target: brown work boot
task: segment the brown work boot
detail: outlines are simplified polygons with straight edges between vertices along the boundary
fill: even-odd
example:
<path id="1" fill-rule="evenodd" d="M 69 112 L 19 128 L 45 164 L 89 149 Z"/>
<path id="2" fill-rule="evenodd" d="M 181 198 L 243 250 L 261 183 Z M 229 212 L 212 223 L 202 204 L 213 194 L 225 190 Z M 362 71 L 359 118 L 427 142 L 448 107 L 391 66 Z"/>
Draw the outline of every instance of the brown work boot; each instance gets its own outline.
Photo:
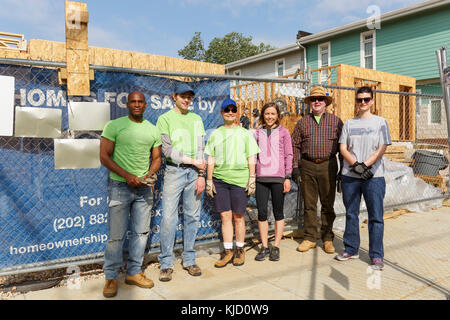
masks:
<path id="1" fill-rule="evenodd" d="M 118 290 L 117 279 L 109 279 L 111 280 L 106 280 L 105 287 L 104 285 L 103 293 L 104 297 L 109 298 L 116 296 Z"/>
<path id="2" fill-rule="evenodd" d="M 335 253 L 335 249 L 333 245 L 333 242 L 330 240 L 326 241 L 324 241 L 323 246 L 325 252 L 329 254 L 331 254 Z"/>
<path id="3" fill-rule="evenodd" d="M 316 242 L 314 242 L 307 240 L 303 240 L 301 244 L 297 247 L 297 251 L 304 252 L 305 252 L 311 249 L 316 247 Z"/>
<path id="4" fill-rule="evenodd" d="M 220 268 L 224 267 L 233 260 L 233 250 L 231 249 L 225 249 L 221 256 L 222 256 L 220 260 L 217 261 L 214 265 L 215 267 Z"/>
<path id="5" fill-rule="evenodd" d="M 233 261 L 233 265 L 236 266 L 240 266 L 244 264 L 245 260 L 245 251 L 243 247 L 238 247 L 237 246 L 236 251 Z"/>
<path id="6" fill-rule="evenodd" d="M 151 288 L 154 286 L 154 282 L 146 277 L 144 273 L 143 272 L 131 276 L 127 275 L 125 281 L 126 284 L 130 285 L 134 285 L 138 286 L 142 288 Z"/>
<path id="7" fill-rule="evenodd" d="M 167 268 L 165 269 L 161 269 L 160 272 L 159 281 L 166 282 L 172 280 L 172 276 L 173 270 L 172 268 Z"/>
<path id="8" fill-rule="evenodd" d="M 200 267 L 196 264 L 188 266 L 183 268 L 188 271 L 188 273 L 192 276 L 199 276 L 201 275 L 201 271 Z"/>

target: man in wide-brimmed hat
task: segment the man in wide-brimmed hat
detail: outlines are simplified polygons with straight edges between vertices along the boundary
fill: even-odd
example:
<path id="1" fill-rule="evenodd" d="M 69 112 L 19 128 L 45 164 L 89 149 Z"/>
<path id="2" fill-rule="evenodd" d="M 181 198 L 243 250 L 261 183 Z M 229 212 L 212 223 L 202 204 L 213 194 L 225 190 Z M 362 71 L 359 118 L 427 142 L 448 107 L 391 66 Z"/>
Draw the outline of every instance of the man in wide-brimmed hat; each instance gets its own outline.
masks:
<path id="1" fill-rule="evenodd" d="M 334 205 L 336 186 L 336 182 L 338 171 L 337 154 L 339 150 L 338 140 L 344 123 L 336 116 L 326 111 L 326 107 L 332 103 L 332 98 L 322 86 L 316 86 L 311 89 L 310 95 L 305 98 L 305 103 L 309 104 L 311 112 L 299 120 L 293 132 L 292 139 L 294 156 L 292 179 L 300 186 L 304 203 L 304 239 L 297 249 L 300 253 L 316 247 L 316 241 L 320 238 L 323 242 L 324 252 L 331 254 L 335 252 L 333 244 L 334 235 L 332 229 L 335 218 Z M 320 197 L 321 207 L 321 229 L 319 234 L 317 230 L 317 201 Z"/>

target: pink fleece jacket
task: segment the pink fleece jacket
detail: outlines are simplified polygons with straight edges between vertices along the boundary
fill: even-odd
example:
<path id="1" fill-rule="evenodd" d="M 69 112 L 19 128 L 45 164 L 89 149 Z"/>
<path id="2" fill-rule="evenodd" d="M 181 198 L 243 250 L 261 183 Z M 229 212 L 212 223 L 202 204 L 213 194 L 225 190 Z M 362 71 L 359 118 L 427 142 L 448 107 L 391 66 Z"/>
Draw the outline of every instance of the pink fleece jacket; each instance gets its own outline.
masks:
<path id="1" fill-rule="evenodd" d="M 285 176 L 292 173 L 293 152 L 291 138 L 289 131 L 280 125 L 276 128 L 271 130 L 271 134 L 267 136 L 267 130 L 260 127 L 254 131 L 254 136 L 261 151 L 257 156 L 256 173 L 256 177 L 280 177 L 285 178 Z"/>

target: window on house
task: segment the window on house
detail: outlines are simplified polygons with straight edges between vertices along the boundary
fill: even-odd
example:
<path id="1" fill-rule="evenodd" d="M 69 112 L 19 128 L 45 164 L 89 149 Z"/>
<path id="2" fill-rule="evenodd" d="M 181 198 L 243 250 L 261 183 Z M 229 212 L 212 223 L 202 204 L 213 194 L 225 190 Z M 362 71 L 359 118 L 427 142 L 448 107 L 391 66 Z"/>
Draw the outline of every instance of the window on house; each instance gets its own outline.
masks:
<path id="1" fill-rule="evenodd" d="M 367 68 L 370 69 L 376 69 L 376 48 L 375 43 L 376 45 L 375 36 L 375 31 L 371 31 L 369 32 L 361 33 L 361 67 Z"/>
<path id="2" fill-rule="evenodd" d="M 239 97 L 240 93 L 240 87 L 236 87 L 238 88 L 235 88 L 235 92 L 234 99 L 237 99 Z M 234 72 L 233 70 L 233 75 L 236 76 L 241 76 L 241 70 L 235 70 Z M 234 86 L 238 86 L 240 83 L 240 81 L 238 80 L 234 80 Z"/>
<path id="3" fill-rule="evenodd" d="M 330 55 L 330 42 L 319 45 L 318 48 L 319 63 L 318 67 L 321 68 L 330 66 L 331 62 Z M 322 70 L 320 73 L 320 82 L 328 82 L 328 70 Z"/>
<path id="4" fill-rule="evenodd" d="M 284 59 L 279 59 L 281 60 L 276 60 L 275 65 L 275 73 L 277 77 L 280 77 L 284 75 L 285 63 Z"/>
<path id="5" fill-rule="evenodd" d="M 430 117 L 430 122 L 433 124 L 441 124 L 441 100 L 431 100 Z"/>

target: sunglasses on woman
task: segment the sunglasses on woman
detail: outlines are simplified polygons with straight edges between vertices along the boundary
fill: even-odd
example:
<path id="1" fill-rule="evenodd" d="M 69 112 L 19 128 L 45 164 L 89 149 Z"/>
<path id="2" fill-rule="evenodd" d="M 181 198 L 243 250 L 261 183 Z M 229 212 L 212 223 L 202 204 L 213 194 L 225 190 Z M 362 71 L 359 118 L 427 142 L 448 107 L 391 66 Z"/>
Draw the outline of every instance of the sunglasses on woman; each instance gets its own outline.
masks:
<path id="1" fill-rule="evenodd" d="M 365 103 L 368 103 L 373 99 L 369 97 L 365 97 L 367 98 L 356 98 L 356 102 L 358 103 L 362 103 L 363 100 Z"/>
<path id="2" fill-rule="evenodd" d="M 228 107 L 224 109 L 223 112 L 226 113 L 232 112 L 233 113 L 237 113 L 237 107 L 234 107 L 230 108 Z"/>

